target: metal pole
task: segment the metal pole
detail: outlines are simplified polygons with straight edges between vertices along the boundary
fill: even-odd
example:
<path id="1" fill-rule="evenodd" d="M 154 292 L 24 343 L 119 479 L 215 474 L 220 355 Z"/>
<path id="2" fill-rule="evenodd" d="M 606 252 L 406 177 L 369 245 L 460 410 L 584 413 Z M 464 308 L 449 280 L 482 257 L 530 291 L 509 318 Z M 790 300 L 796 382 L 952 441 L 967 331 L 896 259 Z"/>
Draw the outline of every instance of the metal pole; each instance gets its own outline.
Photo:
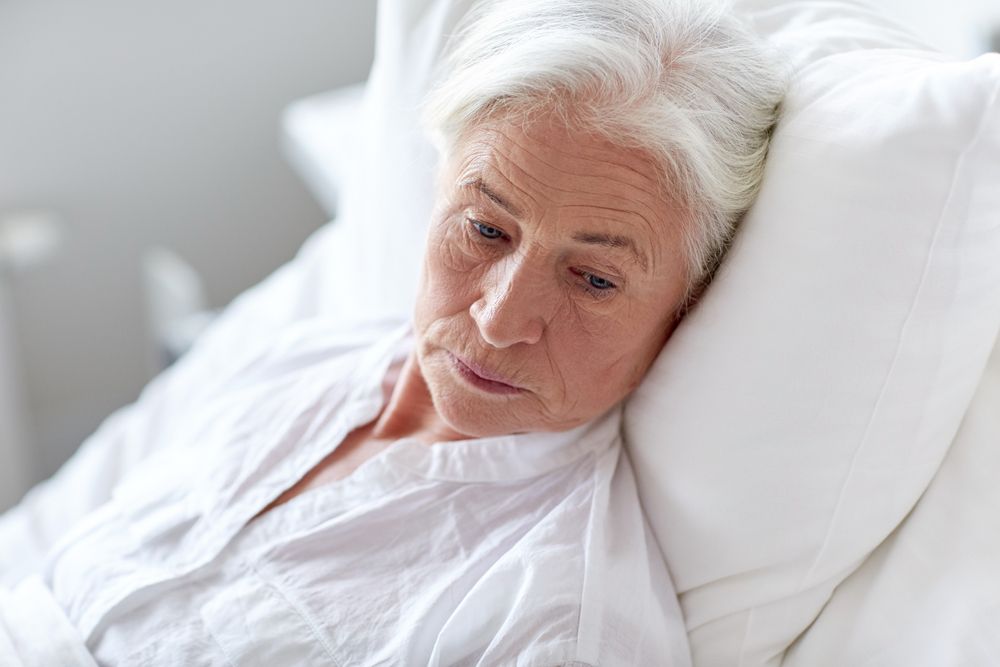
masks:
<path id="1" fill-rule="evenodd" d="M 33 458 L 28 448 L 28 443 L 22 369 L 18 357 L 19 352 L 10 289 L 17 274 L 52 257 L 61 244 L 63 234 L 61 223 L 55 215 L 46 211 L 25 211 L 0 218 L 0 512 L 15 504 L 33 483 Z"/>
<path id="2" fill-rule="evenodd" d="M 12 312 L 7 283 L 8 273 L 0 263 L 0 511 L 10 507 L 18 501 L 29 486 L 28 456 L 24 421 L 23 398 L 19 388 L 21 381 L 21 370 L 18 362 Z"/>

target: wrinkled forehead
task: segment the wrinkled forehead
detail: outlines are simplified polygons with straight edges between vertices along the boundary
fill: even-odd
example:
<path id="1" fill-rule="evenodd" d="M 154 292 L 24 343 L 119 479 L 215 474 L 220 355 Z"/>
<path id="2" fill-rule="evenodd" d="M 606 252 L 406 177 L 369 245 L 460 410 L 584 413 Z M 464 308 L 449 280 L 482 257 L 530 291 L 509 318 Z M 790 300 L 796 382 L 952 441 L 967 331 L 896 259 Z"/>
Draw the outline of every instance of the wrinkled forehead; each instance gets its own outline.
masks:
<path id="1" fill-rule="evenodd" d="M 474 175 L 487 174 L 504 178 L 534 197 L 543 197 L 551 203 L 571 203 L 574 195 L 586 198 L 595 196 L 626 197 L 648 205 L 657 204 L 656 208 L 664 208 L 665 202 L 655 162 L 640 149 L 623 147 L 596 133 L 575 129 L 552 119 L 546 118 L 531 121 L 513 122 L 490 120 L 472 127 L 455 146 L 451 162 L 456 177 L 463 181 Z"/>
<path id="2" fill-rule="evenodd" d="M 676 255 L 679 236 L 675 233 L 679 223 L 652 158 L 640 149 L 623 147 L 596 133 L 574 129 L 556 121 L 546 119 L 529 122 L 487 121 L 473 127 L 457 142 L 446 165 L 443 185 L 453 190 L 476 189 L 515 217 L 526 221 L 543 219 L 578 220 L 584 224 L 612 226 L 612 231 L 639 235 L 643 245 L 662 258 Z"/>

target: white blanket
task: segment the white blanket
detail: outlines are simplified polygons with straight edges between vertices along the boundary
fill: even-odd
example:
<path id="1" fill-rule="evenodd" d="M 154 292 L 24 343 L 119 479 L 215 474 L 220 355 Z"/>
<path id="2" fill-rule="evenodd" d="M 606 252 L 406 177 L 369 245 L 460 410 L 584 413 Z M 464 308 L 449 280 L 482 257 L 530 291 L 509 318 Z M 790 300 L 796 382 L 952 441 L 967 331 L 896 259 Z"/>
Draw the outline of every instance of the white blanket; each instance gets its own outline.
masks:
<path id="1" fill-rule="evenodd" d="M 66 618 L 41 579 L 37 577 L 28 577 L 11 590 L 0 587 L 0 667 L 98 667 L 78 633 Z"/>

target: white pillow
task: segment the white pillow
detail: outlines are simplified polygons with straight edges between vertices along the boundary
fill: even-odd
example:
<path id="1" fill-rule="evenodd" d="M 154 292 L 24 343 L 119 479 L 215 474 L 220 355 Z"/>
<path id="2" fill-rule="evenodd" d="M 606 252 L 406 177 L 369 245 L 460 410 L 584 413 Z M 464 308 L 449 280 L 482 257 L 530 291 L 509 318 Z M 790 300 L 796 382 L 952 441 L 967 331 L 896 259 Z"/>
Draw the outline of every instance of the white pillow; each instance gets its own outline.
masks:
<path id="1" fill-rule="evenodd" d="M 785 649 L 813 621 L 834 590 L 906 516 L 941 463 L 981 375 L 1000 324 L 1000 55 L 959 63 L 930 52 L 886 48 L 900 35 L 894 30 L 883 35 L 849 4 L 755 2 L 759 26 L 770 26 L 775 43 L 803 46 L 789 58 L 799 66 L 770 154 L 763 188 L 718 276 L 699 306 L 680 326 L 626 409 L 626 432 L 645 507 L 680 594 L 696 666 L 777 665 Z M 844 32 L 855 16 L 868 33 Z"/>
<path id="2" fill-rule="evenodd" d="M 1000 350 L 999 340 L 972 404 L 940 470 L 906 521 L 840 586 L 810 629 L 788 650 L 781 667 L 940 667 L 944 666 L 991 667 L 1000 664 L 1000 485 L 996 484 L 1000 461 Z"/>
<path id="3" fill-rule="evenodd" d="M 436 153 L 418 126 L 419 107 L 432 78 L 432 68 L 450 31 L 475 0 L 379 0 L 376 28 L 376 54 L 360 111 L 357 152 L 347 157 L 352 165 L 341 188 L 340 212 L 334 224 L 343 228 L 343 240 L 350 248 L 350 256 L 329 267 L 329 277 L 324 289 L 333 296 L 348 292 L 350 317 L 364 319 L 409 318 L 416 298 L 417 282 L 433 200 Z"/>

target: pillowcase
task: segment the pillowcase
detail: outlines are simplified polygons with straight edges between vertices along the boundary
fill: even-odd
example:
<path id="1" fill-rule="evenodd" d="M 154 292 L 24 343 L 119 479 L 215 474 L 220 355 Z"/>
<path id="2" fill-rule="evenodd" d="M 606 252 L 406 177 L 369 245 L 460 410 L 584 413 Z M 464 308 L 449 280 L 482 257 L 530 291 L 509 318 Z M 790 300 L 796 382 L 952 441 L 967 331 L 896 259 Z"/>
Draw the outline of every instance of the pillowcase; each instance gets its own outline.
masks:
<path id="1" fill-rule="evenodd" d="M 783 115 L 774 137 L 762 189 L 715 281 L 694 311 L 682 323 L 625 409 L 626 434 L 644 506 L 679 591 L 696 666 L 778 665 L 786 648 L 812 623 L 835 589 L 908 514 L 938 469 L 970 401 L 1000 327 L 1000 56 L 990 55 L 965 63 L 913 48 L 915 41 L 870 19 L 870 11 L 845 2 L 743 2 L 743 6 L 774 43 L 788 50 L 796 69 Z"/>
<path id="2" fill-rule="evenodd" d="M 1000 664 L 1000 581 L 996 571 L 1000 556 L 1000 488 L 995 477 L 1000 465 L 1000 346 L 999 340 L 976 394 L 942 466 L 910 515 L 836 591 L 814 624 L 786 653 L 781 667 L 897 667 L 986 666 Z"/>

